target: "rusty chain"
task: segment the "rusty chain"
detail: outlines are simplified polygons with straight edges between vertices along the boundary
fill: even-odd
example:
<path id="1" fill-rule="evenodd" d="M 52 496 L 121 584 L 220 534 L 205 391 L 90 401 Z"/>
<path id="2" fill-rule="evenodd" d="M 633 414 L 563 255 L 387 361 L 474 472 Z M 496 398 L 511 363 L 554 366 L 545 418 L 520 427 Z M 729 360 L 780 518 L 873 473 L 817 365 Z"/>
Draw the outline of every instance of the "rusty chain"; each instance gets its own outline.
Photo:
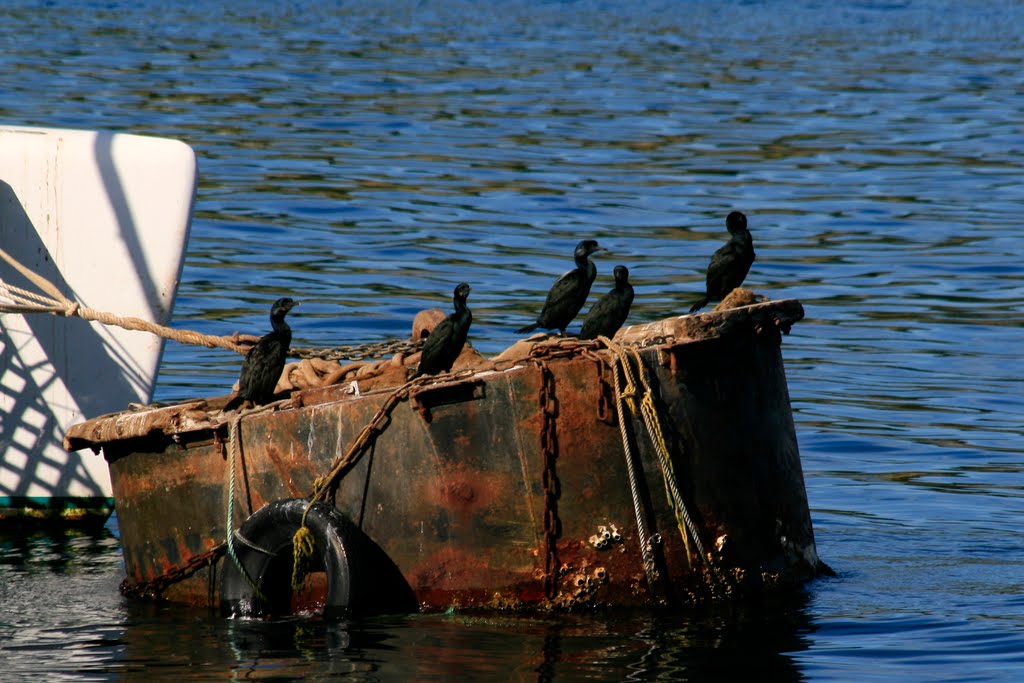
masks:
<path id="1" fill-rule="evenodd" d="M 557 474 L 558 441 L 557 434 L 558 400 L 556 396 L 554 375 L 545 361 L 580 354 L 597 359 L 595 352 L 601 343 L 565 338 L 533 349 L 530 358 L 541 371 L 541 386 L 538 399 L 543 422 L 540 434 L 540 447 L 544 462 L 542 481 L 544 490 L 545 592 L 549 599 L 556 598 L 561 567 L 557 551 L 557 542 L 562 532 L 558 509 L 561 487 Z M 389 396 L 346 453 L 335 460 L 329 472 L 314 483 L 313 499 L 332 498 L 340 479 L 352 468 L 375 438 L 386 429 L 391 413 L 396 405 L 409 397 L 410 391 L 429 378 L 418 378 L 400 387 Z M 159 599 L 168 586 L 190 577 L 198 571 L 215 563 L 226 553 L 227 545 L 225 541 L 148 581 L 132 582 L 126 577 L 119 588 L 124 596 Z M 328 349 L 291 348 L 290 355 L 321 358 L 327 360 L 357 360 L 364 357 L 417 349 L 422 343 L 403 340 Z M 599 367 L 599 378 L 603 381 L 603 368 Z"/>
<path id="2" fill-rule="evenodd" d="M 305 359 L 315 358 L 330 361 L 354 361 L 391 356 L 398 353 L 409 354 L 420 350 L 425 340 L 392 339 L 380 342 L 370 342 L 353 345 L 345 345 L 329 348 L 299 347 L 290 347 L 287 356 Z M 236 333 L 224 338 L 235 345 L 235 350 L 244 356 L 263 337 Z"/>
<path id="3" fill-rule="evenodd" d="M 333 498 L 342 478 L 356 465 L 361 457 L 372 445 L 374 440 L 388 428 L 391 418 L 391 414 L 399 403 L 408 399 L 416 388 L 423 385 L 461 379 L 472 374 L 472 371 L 460 370 L 439 375 L 414 378 L 396 389 L 388 396 L 375 414 L 358 435 L 346 452 L 335 459 L 328 472 L 315 480 L 309 503 L 324 499 L 333 506 L 334 502 Z"/>
<path id="4" fill-rule="evenodd" d="M 409 354 L 419 350 L 425 342 L 409 340 L 394 339 L 387 341 L 329 348 L 291 347 L 288 356 L 302 358 L 316 358 L 328 361 L 355 361 L 392 356 L 398 353 Z"/>
<path id="5" fill-rule="evenodd" d="M 225 541 L 209 550 L 193 557 L 185 563 L 174 567 L 160 575 L 147 581 L 132 582 L 126 577 L 120 585 L 120 592 L 127 597 L 138 598 L 159 599 L 168 586 L 188 578 L 200 570 L 219 561 L 226 551 L 227 545 Z"/>
<path id="6" fill-rule="evenodd" d="M 544 462 L 542 481 L 544 492 L 544 519 L 545 557 L 544 588 L 547 599 L 554 599 L 558 592 L 558 579 L 561 569 L 557 551 L 557 541 L 561 534 L 561 523 L 558 513 L 558 502 L 561 493 L 557 470 L 558 444 L 557 435 L 558 400 L 555 394 L 555 385 L 554 376 L 549 366 L 544 361 L 538 361 L 541 377 L 541 386 L 539 394 L 539 406 L 543 422 L 540 432 L 540 447 Z"/>
<path id="7" fill-rule="evenodd" d="M 458 378 L 463 373 L 450 373 L 439 377 L 424 377 L 408 382 L 390 395 L 371 420 L 360 433 L 348 451 L 334 461 L 329 473 L 315 481 L 312 496 L 313 501 L 326 496 L 330 499 L 340 480 L 356 463 L 375 438 L 386 429 L 391 413 L 400 402 L 408 398 L 411 390 L 420 385 L 433 381 Z M 227 542 L 225 541 L 205 552 L 195 556 L 185 563 L 177 566 L 148 581 L 132 582 L 126 577 L 120 585 L 120 592 L 127 597 L 138 598 L 159 599 L 168 586 L 188 578 L 201 569 L 219 561 L 227 552 Z M 215 447 L 223 449 L 223 440 L 215 434 Z"/>

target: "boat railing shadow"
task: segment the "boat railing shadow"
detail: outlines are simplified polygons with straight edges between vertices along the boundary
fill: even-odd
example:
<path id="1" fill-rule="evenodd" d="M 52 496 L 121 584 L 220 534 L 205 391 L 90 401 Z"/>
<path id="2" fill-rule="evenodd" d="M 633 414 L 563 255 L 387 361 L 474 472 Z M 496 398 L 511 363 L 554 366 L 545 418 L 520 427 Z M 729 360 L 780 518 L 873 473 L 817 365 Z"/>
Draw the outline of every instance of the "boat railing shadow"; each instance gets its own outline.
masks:
<path id="1" fill-rule="evenodd" d="M 168 191 L 155 202 L 132 193 L 129 185 L 154 183 L 150 177 L 142 181 L 133 175 L 158 175 L 176 163 L 184 174 L 182 149 L 170 146 L 151 148 L 120 142 L 116 133 L 69 133 L 58 136 L 29 130 L 43 141 L 38 148 L 53 156 L 25 168 L 7 167 L 16 186 L 47 182 L 45 199 L 22 195 L 5 179 L 0 179 L 0 221 L 3 249 L 21 264 L 48 281 L 70 300 L 118 315 L 127 315 L 167 323 L 174 297 L 166 292 L 169 276 L 178 279 L 184 259 L 178 254 L 146 253 L 141 231 L 148 226 L 159 233 L 170 214 L 191 213 L 191 203 L 184 195 L 195 190 L 194 161 L 191 176 L 168 184 Z M 0 498 L 41 500 L 58 497 L 110 497 L 104 464 L 83 461 L 96 455 L 64 452 L 63 431 L 73 422 L 124 409 L 130 402 L 148 403 L 152 397 L 163 339 L 125 342 L 127 333 L 55 314 L 6 314 L 0 318 L 0 456 L 6 473 L 0 479 Z M 92 265 L 123 253 L 130 263 L 120 271 L 132 273 L 131 281 L 117 282 L 118 274 L 94 267 L 95 277 L 111 279 L 103 290 L 81 282 L 82 262 L 77 263 L 78 283 L 69 280 L 62 268 L 71 258 Z M 6 261 L 0 261 L 0 282 L 32 291 L 39 290 Z M 129 292 L 130 310 L 118 310 L 108 299 Z M 95 215 L 82 216 L 83 207 L 104 207 Z M 75 168 L 86 175 L 82 187 L 76 186 Z M 158 346 L 143 357 L 137 353 L 146 344 Z M 96 254 L 74 252 L 86 243 Z M 114 223 L 92 228 L 92 220 Z M 163 261 L 174 265 L 174 273 L 168 274 Z M 104 301 L 97 301 L 95 292 L 104 291 Z M 115 158 L 115 144 L 125 144 Z M 46 179 L 34 178 L 45 171 Z"/>
<path id="2" fill-rule="evenodd" d="M 115 348 L 91 326 L 82 321 L 61 319 L 49 314 L 28 314 L 21 316 L 25 326 L 4 324 L 7 314 L 0 321 L 0 449 L 5 469 L 17 475 L 12 480 L 6 476 L 0 485 L 1 496 L 26 496 L 41 489 L 55 495 L 59 492 L 78 489 L 84 495 L 109 496 L 81 467 L 82 453 L 73 453 L 57 459 L 51 452 L 62 447 L 63 429 L 54 407 L 73 401 L 82 417 L 96 416 L 124 406 L 112 406 L 103 395 L 138 395 L 139 378 L 137 370 L 125 359 L 123 350 Z M 67 294 L 72 292 L 14 191 L 6 182 L 0 181 L 0 205 L 3 209 L 4 248 L 13 258 L 26 265 Z M 0 264 L 0 280 L 9 285 L 32 289 L 32 284 L 5 262 Z M 69 371 L 72 353 L 75 363 L 87 363 L 93 376 L 101 377 L 105 386 L 101 392 L 86 375 Z"/>

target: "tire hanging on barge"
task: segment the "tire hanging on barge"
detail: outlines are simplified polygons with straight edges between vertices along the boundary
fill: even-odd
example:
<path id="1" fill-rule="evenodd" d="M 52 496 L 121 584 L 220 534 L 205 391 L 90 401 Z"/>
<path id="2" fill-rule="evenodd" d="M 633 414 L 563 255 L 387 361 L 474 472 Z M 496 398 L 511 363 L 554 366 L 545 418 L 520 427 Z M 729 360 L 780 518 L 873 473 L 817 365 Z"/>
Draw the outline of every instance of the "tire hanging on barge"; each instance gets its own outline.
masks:
<path id="1" fill-rule="evenodd" d="M 310 560 L 311 572 L 322 571 L 325 579 L 324 614 L 330 616 L 411 612 L 419 610 L 416 597 L 398 568 L 386 553 L 345 515 L 327 504 L 317 503 L 310 505 L 305 499 L 289 499 L 272 502 L 251 515 L 235 533 L 233 545 L 238 564 L 229 556 L 224 558 L 221 592 L 221 610 L 236 616 L 288 615 L 292 610 L 293 537 L 304 524 L 312 535 L 313 551 Z"/>

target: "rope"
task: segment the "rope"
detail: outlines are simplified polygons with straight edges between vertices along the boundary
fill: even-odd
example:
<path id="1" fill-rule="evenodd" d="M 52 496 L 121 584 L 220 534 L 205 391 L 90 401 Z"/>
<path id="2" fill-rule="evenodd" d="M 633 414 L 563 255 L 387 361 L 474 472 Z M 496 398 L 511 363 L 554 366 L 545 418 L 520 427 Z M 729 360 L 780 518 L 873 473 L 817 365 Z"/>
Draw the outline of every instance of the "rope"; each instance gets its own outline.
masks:
<path id="1" fill-rule="evenodd" d="M 685 549 L 688 565 L 692 569 L 692 561 L 691 540 L 697 549 L 699 558 L 704 562 L 707 557 L 696 526 L 692 520 L 679 489 L 656 406 L 646 367 L 636 348 L 619 346 L 606 337 L 598 338 L 616 357 L 613 367 L 617 393 L 620 399 L 617 403 L 627 402 L 635 417 L 638 413 L 636 403 L 636 386 L 631 370 L 630 353 L 635 363 L 643 391 L 643 395 L 640 401 L 639 410 L 655 450 L 665 485 L 667 499 L 675 517 Z M 628 380 L 626 388 L 620 391 L 618 385 L 620 369 Z M 620 424 L 623 419 L 620 413 Z"/>
<path id="2" fill-rule="evenodd" d="M 309 528 L 305 526 L 305 514 L 303 514 L 303 523 L 293 536 L 293 564 L 292 587 L 295 592 L 302 589 L 305 578 L 309 571 L 315 546 L 315 539 Z"/>
<path id="3" fill-rule="evenodd" d="M 226 539 L 227 553 L 238 570 L 245 580 L 253 590 L 258 599 L 264 602 L 268 601 L 237 555 L 234 546 L 233 514 L 235 493 L 235 480 L 238 445 L 240 441 L 239 431 L 241 415 L 237 415 L 230 423 L 229 432 L 228 483 L 228 494 L 226 518 Z"/>
<path id="4" fill-rule="evenodd" d="M 621 392 L 617 392 L 621 400 L 626 401 L 630 408 L 631 413 L 636 417 L 639 412 L 636 397 L 637 395 L 636 384 L 630 364 L 629 359 L 625 352 L 624 347 L 616 344 L 606 337 L 602 336 L 598 338 L 617 358 L 617 363 L 613 363 L 613 370 L 622 372 L 626 380 L 626 387 Z"/>
<path id="5" fill-rule="evenodd" d="M 615 401 L 630 487 L 644 569 L 649 587 L 653 594 L 657 580 L 652 547 L 648 539 L 646 522 L 642 502 L 640 498 L 638 478 L 634 466 L 634 458 L 627 428 L 623 407 L 625 394 L 621 389 L 621 383 L 622 365 L 617 363 L 612 366 L 613 378 L 616 395 L 621 399 Z"/>
<path id="6" fill-rule="evenodd" d="M 383 431 L 380 426 L 400 402 L 408 397 L 414 387 L 458 376 L 458 372 L 438 376 L 424 376 L 410 380 L 393 391 L 387 398 L 370 421 L 361 431 L 346 452 L 335 460 L 327 474 L 319 477 L 314 481 L 313 491 L 303 513 L 300 526 L 293 537 L 293 570 L 292 583 L 294 590 L 299 590 L 307 572 L 315 543 L 312 534 L 306 525 L 306 519 L 313 504 L 325 498 L 330 491 L 336 489 L 340 481 L 359 461 L 377 434 Z"/>
<path id="7" fill-rule="evenodd" d="M 245 354 L 247 348 L 232 338 L 206 335 L 190 331 L 176 330 L 135 317 L 120 316 L 86 307 L 65 297 L 53 283 L 27 268 L 4 250 L 0 249 L 0 257 L 13 267 L 48 296 L 41 295 L 19 287 L 0 282 L 0 297 L 11 303 L 0 302 L 0 313 L 50 313 L 79 318 L 134 331 L 144 331 L 183 343 L 211 347 L 218 347 Z"/>
<path id="8" fill-rule="evenodd" d="M 675 514 L 677 523 L 686 546 L 688 563 L 690 559 L 690 549 L 688 539 L 691 538 L 698 551 L 699 557 L 703 560 L 706 556 L 697 528 L 690 516 L 678 486 L 678 482 L 673 467 L 650 385 L 646 366 L 635 348 L 630 348 L 639 369 L 644 395 L 641 401 L 641 412 L 660 463 L 666 488 L 666 494 Z"/>
<path id="9" fill-rule="evenodd" d="M 206 335 L 194 331 L 174 329 L 135 317 L 118 315 L 89 308 L 66 298 L 53 283 L 23 265 L 1 248 L 0 257 L 13 267 L 40 290 L 42 294 L 0 281 L 0 313 L 47 313 L 79 318 L 132 331 L 144 331 L 166 339 L 192 345 L 226 349 L 244 355 L 260 337 L 236 334 L 229 336 Z M 328 349 L 290 348 L 289 356 L 304 358 L 319 358 L 325 360 L 359 360 L 415 351 L 422 346 L 422 341 L 402 340 L 397 339 Z"/>

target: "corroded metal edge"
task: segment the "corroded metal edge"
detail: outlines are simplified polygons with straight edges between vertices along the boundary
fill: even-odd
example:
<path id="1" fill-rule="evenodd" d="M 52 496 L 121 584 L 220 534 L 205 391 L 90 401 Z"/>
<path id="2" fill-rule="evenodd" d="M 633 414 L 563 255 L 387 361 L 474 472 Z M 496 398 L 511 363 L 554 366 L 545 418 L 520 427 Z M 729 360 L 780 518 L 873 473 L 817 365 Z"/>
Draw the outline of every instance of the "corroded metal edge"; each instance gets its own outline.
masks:
<path id="1" fill-rule="evenodd" d="M 656 339 L 670 340 L 677 344 L 689 343 L 720 338 L 748 326 L 770 325 L 784 331 L 804 318 L 804 311 L 801 302 L 795 298 L 775 301 L 768 301 L 731 309 L 710 311 L 705 313 L 676 316 L 649 323 L 639 324 L 622 329 L 615 337 L 616 342 L 630 344 Z"/>

